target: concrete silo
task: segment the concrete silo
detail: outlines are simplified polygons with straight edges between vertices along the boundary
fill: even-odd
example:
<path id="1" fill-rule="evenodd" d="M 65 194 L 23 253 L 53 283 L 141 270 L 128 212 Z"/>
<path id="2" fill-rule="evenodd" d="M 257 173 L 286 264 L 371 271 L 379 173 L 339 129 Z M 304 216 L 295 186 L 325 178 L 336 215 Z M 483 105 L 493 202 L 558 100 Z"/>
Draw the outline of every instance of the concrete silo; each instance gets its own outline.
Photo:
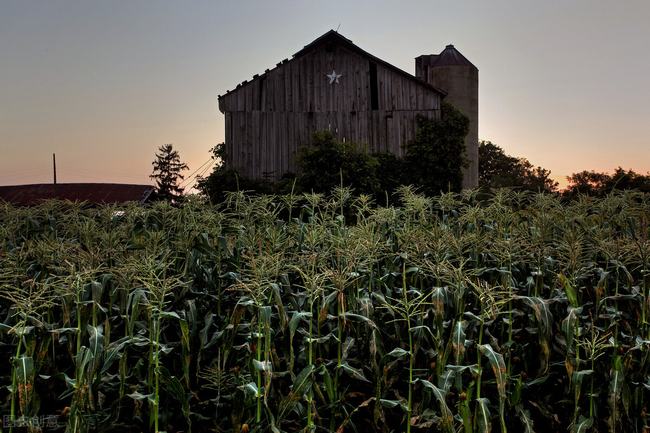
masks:
<path id="1" fill-rule="evenodd" d="M 428 83 L 447 92 L 445 100 L 453 105 L 469 118 L 469 131 L 465 141 L 467 157 L 470 165 L 463 171 L 463 188 L 477 187 L 478 183 L 478 69 L 452 45 L 448 45 L 440 54 L 422 55 L 416 58 L 416 76 Z"/>

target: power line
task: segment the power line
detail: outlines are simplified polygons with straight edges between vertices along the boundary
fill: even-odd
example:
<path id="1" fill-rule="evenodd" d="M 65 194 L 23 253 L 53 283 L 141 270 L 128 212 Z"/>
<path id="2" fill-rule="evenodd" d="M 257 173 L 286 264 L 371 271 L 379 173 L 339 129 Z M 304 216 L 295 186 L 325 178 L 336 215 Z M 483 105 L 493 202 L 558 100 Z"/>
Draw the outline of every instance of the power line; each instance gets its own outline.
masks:
<path id="1" fill-rule="evenodd" d="M 194 177 L 195 180 L 190 189 L 194 189 L 199 178 L 203 177 L 204 174 L 213 166 L 216 161 L 213 160 L 212 164 L 208 165 L 201 173 Z"/>
<path id="2" fill-rule="evenodd" d="M 186 178 L 185 179 L 180 185 L 181 187 L 187 183 L 192 177 L 195 174 L 203 167 L 211 161 L 215 160 L 211 156 L 210 159 L 209 159 L 200 166 Z"/>
<path id="3" fill-rule="evenodd" d="M 201 172 L 201 174 L 196 177 L 203 177 L 203 176 L 208 170 L 209 169 L 217 162 L 215 161 L 213 161 L 210 165 L 203 170 L 203 172 Z"/>
<path id="4" fill-rule="evenodd" d="M 195 176 L 195 182 L 197 178 L 202 178 L 205 173 L 214 165 L 215 161 L 214 161 L 204 169 L 199 175 Z"/>
<path id="5" fill-rule="evenodd" d="M 211 158 L 200 166 L 191 174 L 186 178 L 184 180 L 179 186 L 179 187 L 192 189 L 196 183 L 197 178 L 201 177 L 213 166 L 216 161 L 216 158 Z M 199 173 L 197 172 L 203 168 L 203 170 Z M 194 180 L 194 182 L 190 181 Z"/>

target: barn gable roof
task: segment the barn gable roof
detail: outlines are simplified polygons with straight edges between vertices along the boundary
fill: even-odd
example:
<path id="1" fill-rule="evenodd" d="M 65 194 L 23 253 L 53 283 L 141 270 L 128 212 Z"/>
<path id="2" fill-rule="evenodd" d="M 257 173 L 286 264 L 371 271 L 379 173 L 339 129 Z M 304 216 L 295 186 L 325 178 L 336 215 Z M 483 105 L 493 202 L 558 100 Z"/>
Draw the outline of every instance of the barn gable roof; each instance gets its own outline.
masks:
<path id="1" fill-rule="evenodd" d="M 246 80 L 237 85 L 235 89 L 227 91 L 224 95 L 219 95 L 220 98 L 238 90 L 245 85 L 253 82 L 263 77 L 272 70 L 279 67 L 284 64 L 298 58 L 327 43 L 338 43 L 378 64 L 380 64 L 396 73 L 401 75 L 423 87 L 435 92 L 444 97 L 448 94 L 443 90 L 431 85 L 409 73 L 373 55 L 362 49 L 336 31 L 330 30 L 307 45 L 293 55 L 291 59 L 285 59 L 276 64 L 276 68 L 268 69 L 262 74 L 257 74 L 253 76 L 252 80 Z"/>

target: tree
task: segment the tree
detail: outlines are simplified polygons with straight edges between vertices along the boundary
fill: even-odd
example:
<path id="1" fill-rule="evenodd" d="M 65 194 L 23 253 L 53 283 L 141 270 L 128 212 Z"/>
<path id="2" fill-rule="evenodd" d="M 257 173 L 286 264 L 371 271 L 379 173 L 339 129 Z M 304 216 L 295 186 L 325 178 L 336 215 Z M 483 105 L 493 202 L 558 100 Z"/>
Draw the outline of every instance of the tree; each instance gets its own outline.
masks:
<path id="1" fill-rule="evenodd" d="M 166 144 L 159 147 L 158 151 L 155 155 L 156 159 L 152 162 L 153 168 L 153 173 L 149 176 L 156 181 L 156 194 L 159 199 L 174 202 L 179 201 L 182 196 L 183 189 L 177 182 L 184 179 L 182 172 L 188 169 L 188 165 L 181 161 L 178 151 L 173 149 L 173 144 Z"/>
<path id="2" fill-rule="evenodd" d="M 518 180 L 513 176 L 513 172 L 518 162 L 517 158 L 507 155 L 503 149 L 490 141 L 481 141 L 479 144 L 479 185 L 492 188 L 517 186 Z"/>
<path id="3" fill-rule="evenodd" d="M 602 172 L 590 171 L 584 171 L 573 174 L 567 177 L 569 184 L 564 193 L 565 196 L 574 197 L 580 194 L 595 196 L 603 196 L 615 190 L 630 190 L 635 189 L 644 192 L 650 192 L 650 173 L 644 175 L 637 173 L 632 170 L 626 170 L 619 166 L 612 174 Z"/>
<path id="4" fill-rule="evenodd" d="M 504 187 L 521 189 L 539 192 L 555 192 L 559 184 L 550 177 L 551 173 L 550 171 L 539 166 L 536 167 L 525 158 L 519 158 L 508 155 L 501 147 L 489 141 L 481 141 L 479 144 L 479 186 L 489 188 L 500 188 Z"/>
<path id="5" fill-rule="evenodd" d="M 469 119 L 450 104 L 443 103 L 441 109 L 441 118 L 433 120 L 423 117 L 418 117 L 416 134 L 415 139 L 406 144 L 403 164 L 404 176 L 403 182 L 420 187 L 423 193 L 433 196 L 448 191 L 459 191 L 462 187 L 462 169 L 467 166 L 464 141 L 469 129 Z"/>

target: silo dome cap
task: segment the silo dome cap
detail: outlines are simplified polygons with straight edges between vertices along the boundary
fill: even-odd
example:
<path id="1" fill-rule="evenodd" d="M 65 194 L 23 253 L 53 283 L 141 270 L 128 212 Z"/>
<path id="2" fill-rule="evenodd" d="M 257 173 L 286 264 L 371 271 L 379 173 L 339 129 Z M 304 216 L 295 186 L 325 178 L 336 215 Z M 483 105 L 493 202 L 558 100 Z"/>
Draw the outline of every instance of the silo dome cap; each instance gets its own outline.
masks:
<path id="1" fill-rule="evenodd" d="M 471 66 L 475 68 L 476 67 L 451 44 L 448 44 L 445 48 L 437 57 L 435 62 L 432 66 Z"/>

